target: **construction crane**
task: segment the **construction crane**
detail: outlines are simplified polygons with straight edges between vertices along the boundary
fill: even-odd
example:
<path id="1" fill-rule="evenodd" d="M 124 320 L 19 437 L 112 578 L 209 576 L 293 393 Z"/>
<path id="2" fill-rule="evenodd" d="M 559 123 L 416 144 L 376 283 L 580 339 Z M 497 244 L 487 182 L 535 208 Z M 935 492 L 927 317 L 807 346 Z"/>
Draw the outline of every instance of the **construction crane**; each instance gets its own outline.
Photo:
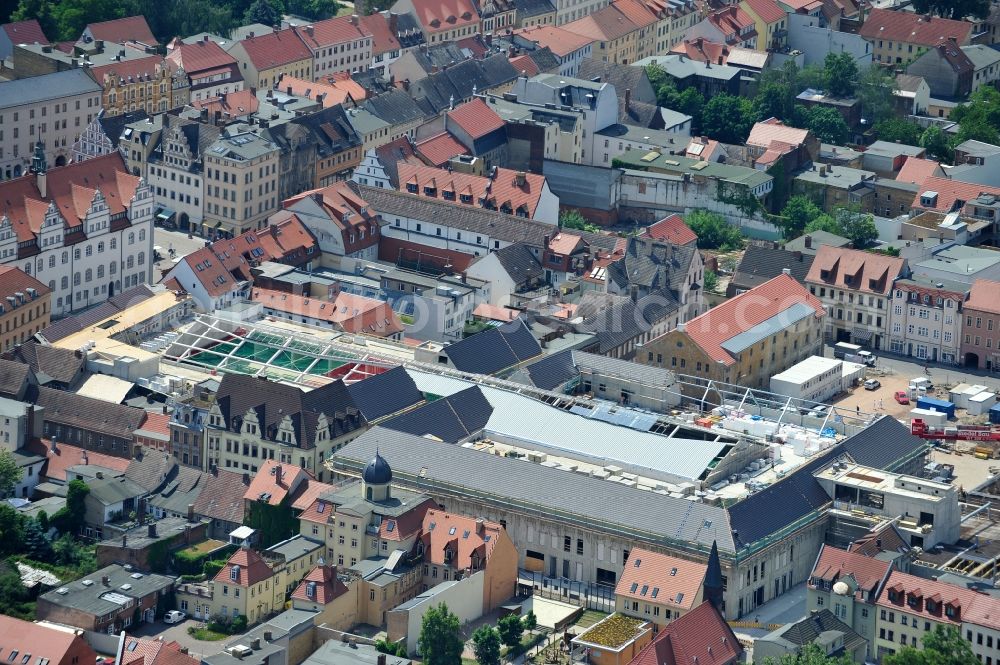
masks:
<path id="1" fill-rule="evenodd" d="M 911 434 L 926 439 L 933 439 L 955 441 L 974 441 L 985 442 L 1000 441 L 1000 427 L 996 427 L 973 425 L 966 425 L 944 426 L 931 425 L 918 418 L 914 418 L 911 422 Z"/>

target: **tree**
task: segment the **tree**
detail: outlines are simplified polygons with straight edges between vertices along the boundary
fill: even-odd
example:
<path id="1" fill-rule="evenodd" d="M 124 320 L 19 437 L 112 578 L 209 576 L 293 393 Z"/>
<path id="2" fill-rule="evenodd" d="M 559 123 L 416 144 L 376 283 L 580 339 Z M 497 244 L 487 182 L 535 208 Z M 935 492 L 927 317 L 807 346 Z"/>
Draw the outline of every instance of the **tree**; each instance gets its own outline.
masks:
<path id="1" fill-rule="evenodd" d="M 873 126 L 894 117 L 894 104 L 895 94 L 898 90 L 898 83 L 892 72 L 877 65 L 872 65 L 860 73 L 856 89 L 856 95 L 861 102 L 861 112 L 863 121 Z"/>
<path id="2" fill-rule="evenodd" d="M 713 292 L 718 285 L 718 276 L 714 271 L 706 269 L 704 272 L 704 287 L 706 291 Z"/>
<path id="3" fill-rule="evenodd" d="M 572 209 L 568 209 L 560 212 L 559 222 L 559 226 L 566 229 L 586 231 L 587 232 L 597 232 L 601 229 L 595 225 L 588 222 L 578 210 Z"/>
<path id="4" fill-rule="evenodd" d="M 290 13 L 315 21 L 328 19 L 336 16 L 341 7 L 335 0 L 289 0 L 287 8 Z"/>
<path id="5" fill-rule="evenodd" d="M 15 493 L 16 488 L 22 477 L 23 471 L 18 465 L 12 453 L 6 449 L 0 449 L 0 498 L 11 496 Z"/>
<path id="6" fill-rule="evenodd" d="M 460 665 L 463 646 L 460 624 L 458 617 L 449 611 L 446 604 L 443 603 L 435 607 L 430 608 L 424 615 L 418 642 L 418 649 L 426 665 Z"/>
<path id="7" fill-rule="evenodd" d="M 919 125 L 903 119 L 895 118 L 889 118 L 877 124 L 874 128 L 879 140 L 890 142 L 898 142 L 903 144 L 916 146 L 920 144 L 920 139 L 922 131 Z"/>
<path id="8" fill-rule="evenodd" d="M 950 162 L 954 160 L 954 152 L 953 147 L 949 138 L 937 125 L 931 125 L 924 130 L 919 140 L 919 145 L 926 149 L 927 153 L 939 160 Z"/>
<path id="9" fill-rule="evenodd" d="M 810 222 L 823 213 L 810 198 L 802 195 L 797 195 L 790 198 L 781 213 L 779 222 L 784 238 L 789 239 L 799 237 Z"/>
<path id="10" fill-rule="evenodd" d="M 521 638 L 523 631 L 523 627 L 520 619 L 517 615 L 509 614 L 500 619 L 497 624 L 499 636 L 504 645 L 512 649 L 520 646 Z"/>
<path id="11" fill-rule="evenodd" d="M 823 142 L 841 145 L 847 142 L 850 131 L 841 114 L 833 107 L 817 105 L 809 109 L 806 116 L 806 127 L 810 130 Z"/>
<path id="12" fill-rule="evenodd" d="M 829 94 L 835 97 L 849 97 L 854 94 L 859 74 L 857 64 L 852 54 L 844 52 L 839 54 L 828 53 L 825 60 L 824 67 L 826 78 L 826 89 Z"/>
<path id="13" fill-rule="evenodd" d="M 473 645 L 473 649 L 477 662 L 481 665 L 499 665 L 501 661 L 501 641 L 498 630 L 488 625 L 483 625 L 474 632 L 472 637 Z"/>
<path id="14" fill-rule="evenodd" d="M 52 552 L 51 545 L 38 520 L 34 519 L 26 519 L 24 525 L 23 533 L 24 543 L 24 549 L 28 556 L 35 560 L 42 561 L 50 559 Z"/>
<path id="15" fill-rule="evenodd" d="M 685 215 L 685 221 L 692 230 L 698 237 L 697 245 L 701 249 L 719 249 L 723 251 L 731 251 L 742 247 L 743 239 L 737 227 L 730 225 L 722 215 L 704 210 L 695 210 Z"/>
<path id="16" fill-rule="evenodd" d="M 753 102 L 747 98 L 721 93 L 707 101 L 702 112 L 702 133 L 723 143 L 744 144 L 756 119 Z"/>
<path id="17" fill-rule="evenodd" d="M 971 644 L 963 639 L 958 629 L 951 626 L 938 625 L 933 632 L 926 633 L 922 640 L 922 648 L 905 647 L 894 654 L 888 655 L 884 658 L 884 665 L 978 665 L 979 660 L 972 651 Z"/>
<path id="18" fill-rule="evenodd" d="M 806 225 L 804 232 L 809 233 L 816 231 L 825 231 L 837 235 L 843 236 L 843 230 L 837 220 L 833 217 L 827 214 L 821 214 Z"/>
<path id="19" fill-rule="evenodd" d="M 827 656 L 823 650 L 815 644 L 810 643 L 803 648 L 800 652 L 796 653 L 785 654 L 778 659 L 772 658 L 766 658 L 764 661 L 765 665 L 852 665 L 852 659 L 846 656 L 833 657 Z"/>
<path id="20" fill-rule="evenodd" d="M 919 14 L 933 13 L 945 18 L 950 18 L 956 20 L 963 20 L 968 16 L 983 19 L 989 15 L 990 7 L 989 0 L 914 0 L 913 6 Z"/>
<path id="21" fill-rule="evenodd" d="M 18 551 L 23 535 L 23 520 L 22 515 L 7 502 L 0 502 L 0 553 L 10 553 Z"/>
<path id="22" fill-rule="evenodd" d="M 537 626 L 537 620 L 536 616 L 533 611 L 534 610 L 529 610 L 527 614 L 523 618 L 522 623 L 525 631 L 531 632 L 535 630 Z"/>
<path id="23" fill-rule="evenodd" d="M 872 215 L 860 212 L 857 207 L 851 208 L 841 208 L 836 211 L 836 218 L 842 230 L 842 235 L 852 240 L 855 247 L 861 249 L 873 243 L 878 237 L 878 232 Z"/>
<path id="24" fill-rule="evenodd" d="M 258 23 L 269 26 L 273 26 L 279 24 L 281 19 L 281 7 L 276 6 L 272 0 L 253 0 L 244 18 L 245 23 Z"/>
<path id="25" fill-rule="evenodd" d="M 85 500 L 90 491 L 85 482 L 77 478 L 69 482 L 67 489 L 66 505 L 54 514 L 50 521 L 62 534 L 75 534 L 79 532 L 84 523 L 86 508 Z"/>
<path id="26" fill-rule="evenodd" d="M 700 127 L 702 110 L 705 102 L 704 98 L 698 90 L 692 87 L 682 90 L 678 90 L 673 80 L 658 65 L 651 65 L 646 68 L 647 75 L 657 93 L 657 105 L 692 116 L 692 127 Z"/>

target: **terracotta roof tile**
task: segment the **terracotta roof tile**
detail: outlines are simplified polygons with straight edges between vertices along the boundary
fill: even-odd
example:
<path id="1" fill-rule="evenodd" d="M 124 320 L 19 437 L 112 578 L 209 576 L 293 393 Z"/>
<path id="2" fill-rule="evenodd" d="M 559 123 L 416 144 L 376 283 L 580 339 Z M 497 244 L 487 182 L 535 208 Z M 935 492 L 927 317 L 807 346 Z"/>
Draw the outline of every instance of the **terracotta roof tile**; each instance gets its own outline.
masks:
<path id="1" fill-rule="evenodd" d="M 12 44 L 32 44 L 36 43 L 46 45 L 50 43 L 37 20 L 32 19 L 28 20 L 8 23 L 0 26 L 0 30 L 6 33 Z"/>
<path id="2" fill-rule="evenodd" d="M 784 20 L 786 17 L 785 11 L 780 8 L 775 0 L 744 0 L 749 8 L 764 21 L 769 24 L 775 23 Z"/>
<path id="3" fill-rule="evenodd" d="M 491 555 L 503 528 L 500 524 L 471 517 L 456 515 L 433 509 L 427 511 L 423 519 L 421 539 L 424 545 L 424 558 L 426 562 L 462 569 L 473 567 L 473 558 L 478 557 L 480 567 L 484 565 Z M 451 550 L 451 558 L 446 558 L 446 550 Z"/>
<path id="4" fill-rule="evenodd" d="M 822 245 L 817 252 L 812 266 L 806 278 L 807 283 L 819 284 L 879 295 L 886 295 L 890 292 L 893 282 L 899 275 L 905 264 L 904 259 L 876 254 L 847 248 Z"/>
<path id="5" fill-rule="evenodd" d="M 47 464 L 43 473 L 45 477 L 62 482 L 67 481 L 67 469 L 73 466 L 89 464 L 94 466 L 98 466 L 124 473 L 131 460 L 124 458 L 88 451 L 83 448 L 58 442 L 56 451 L 52 452 L 50 439 L 34 439 L 26 445 L 26 449 L 33 454 L 47 458 Z"/>
<path id="6" fill-rule="evenodd" d="M 851 575 L 858 584 L 859 589 L 869 593 L 876 591 L 886 576 L 891 567 L 889 562 L 846 551 L 824 544 L 810 577 L 822 579 L 827 582 L 836 582 L 843 576 Z"/>
<path id="7" fill-rule="evenodd" d="M 297 490 L 300 484 L 312 478 L 311 474 L 306 470 L 298 466 L 267 459 L 254 476 L 244 494 L 244 499 L 248 501 L 263 501 L 273 506 L 281 504 L 285 497 Z M 281 469 L 280 478 L 275 470 L 279 468 Z M 267 498 L 263 499 L 266 494 Z"/>
<path id="8" fill-rule="evenodd" d="M 460 127 L 474 139 L 480 138 L 505 126 L 504 122 L 486 103 L 483 99 L 478 97 L 447 112 L 447 122 L 455 124 Z"/>
<path id="9" fill-rule="evenodd" d="M 395 32 L 391 29 L 387 19 L 380 11 L 369 15 L 360 17 L 361 27 L 372 35 L 372 51 L 373 55 L 377 55 L 393 51 L 397 51 L 401 49 L 401 45 Z"/>
<path id="10" fill-rule="evenodd" d="M 311 51 L 302 40 L 294 29 L 286 29 L 245 39 L 239 42 L 251 62 L 258 71 L 264 70 L 306 60 L 311 61 L 313 56 Z"/>
<path id="11" fill-rule="evenodd" d="M 425 32 L 430 33 L 448 31 L 465 26 L 478 26 L 480 19 L 479 14 L 472 0 L 411 0 L 414 16 Z"/>
<path id="12" fill-rule="evenodd" d="M 90 657 L 93 663 L 97 653 L 84 641 L 82 636 L 70 631 L 54 628 L 8 616 L 0 615 L 0 642 L 5 648 L 3 655 L 6 660 L 10 660 L 9 655 L 16 655 L 19 649 L 23 655 L 31 655 L 35 659 L 29 658 L 29 662 L 47 661 L 57 665 L 70 662 L 70 658 L 76 660 L 81 656 L 85 659 Z M 21 658 L 15 659 L 19 664 Z"/>
<path id="13" fill-rule="evenodd" d="M 333 45 L 360 40 L 372 36 L 364 24 L 356 26 L 351 22 L 351 17 L 343 16 L 320 21 L 310 26 L 299 27 L 295 29 L 301 39 L 308 47 L 313 52 Z"/>
<path id="14" fill-rule="evenodd" d="M 34 289 L 37 293 L 37 297 L 50 293 L 49 287 L 33 277 L 28 275 L 18 268 L 9 265 L 5 266 L 0 266 L 0 302 L 5 302 L 8 296 L 14 296 L 19 292 L 25 295 L 30 302 L 31 296 L 26 294 L 27 289 Z"/>
<path id="15" fill-rule="evenodd" d="M 144 16 L 132 16 L 124 18 L 89 24 L 85 28 L 95 40 L 102 40 L 109 43 L 123 43 L 127 41 L 134 41 L 153 46 L 158 44 Z"/>
<path id="16" fill-rule="evenodd" d="M 961 626 L 963 621 L 971 621 L 975 618 L 983 618 L 991 612 L 994 618 L 982 625 L 996 626 L 996 617 L 1000 615 L 1000 600 L 963 587 L 907 574 L 893 570 L 890 575 L 877 600 L 877 606 L 917 615 L 941 623 Z M 927 600 L 935 597 L 936 606 L 932 612 L 928 607 Z M 953 616 L 949 616 L 947 610 L 950 605 L 959 611 Z"/>
<path id="17" fill-rule="evenodd" d="M 686 245 L 697 242 L 698 236 L 687 225 L 682 217 L 677 214 L 673 214 L 647 227 L 642 237 L 646 237 L 664 241 L 678 245 Z"/>
<path id="18" fill-rule="evenodd" d="M 521 74 L 526 75 L 529 77 L 537 75 L 539 72 L 538 68 L 534 61 L 527 55 L 522 54 L 509 58 L 511 65 Z"/>
<path id="19" fill-rule="evenodd" d="M 267 308 L 327 322 L 346 332 L 383 337 L 396 335 L 403 331 L 403 325 L 389 303 L 374 299 L 342 292 L 332 301 L 308 297 L 260 288 L 254 288 L 251 297 L 254 302 L 258 302 Z"/>
<path id="20" fill-rule="evenodd" d="M 912 206 L 921 209 L 935 210 L 946 213 L 951 211 L 957 200 L 968 202 L 972 201 L 982 194 L 987 194 L 1000 198 L 1000 188 L 968 183 L 944 177 L 932 176 L 925 179 L 921 188 L 915 195 Z M 921 201 L 922 194 L 927 191 L 937 192 L 937 199 L 935 205 L 931 206 L 923 205 Z"/>
<path id="21" fill-rule="evenodd" d="M 686 611 L 692 609 L 698 600 L 707 569 L 706 565 L 646 550 L 635 548 L 630 553 L 615 590 L 615 595 L 667 606 L 676 607 Z"/>
<path id="22" fill-rule="evenodd" d="M 630 661 L 629 665 L 717 665 L 729 665 L 738 661 L 742 655 L 743 649 L 729 625 L 710 602 L 704 602 L 696 608 L 666 626 Z"/>
<path id="23" fill-rule="evenodd" d="M 969 43 L 972 23 L 930 16 L 909 12 L 875 8 L 869 13 L 859 31 L 859 35 L 869 40 L 885 40 L 919 45 L 930 48 L 943 39 L 954 37 L 960 46 Z"/>
<path id="24" fill-rule="evenodd" d="M 220 582 L 233 583 L 243 587 L 248 587 L 269 579 L 273 576 L 273 571 L 260 554 L 250 548 L 239 548 L 229 559 L 226 564 L 213 579 Z M 235 573 L 231 572 L 238 567 Z"/>
<path id="25" fill-rule="evenodd" d="M 399 175 L 399 190 L 413 193 L 419 196 L 497 210 L 534 218 L 546 180 L 542 175 L 523 172 L 523 179 L 519 185 L 519 172 L 499 167 L 495 178 L 461 173 L 429 166 L 416 166 L 401 162 L 397 167 Z M 427 186 L 433 187 L 433 193 L 428 193 Z"/>
<path id="26" fill-rule="evenodd" d="M 203 40 L 192 44 L 180 43 L 165 58 L 175 65 L 182 67 L 189 76 L 215 69 L 223 69 L 237 64 L 236 59 L 225 51 L 216 43 L 210 40 Z"/>
<path id="27" fill-rule="evenodd" d="M 211 490 L 201 492 L 195 502 L 194 506 L 195 514 L 213 519 L 233 523 L 242 524 L 244 518 L 245 506 L 244 497 L 247 487 L 243 482 L 242 474 L 216 468 L 210 481 Z"/>
<path id="28" fill-rule="evenodd" d="M 108 80 L 121 79 L 129 80 L 155 76 L 163 66 L 163 57 L 158 55 L 151 55 L 147 57 L 128 59 L 91 68 L 91 73 L 97 81 L 103 83 L 107 75 Z"/>
<path id="29" fill-rule="evenodd" d="M 776 118 L 769 118 L 754 125 L 745 144 L 769 149 L 775 141 L 794 146 L 802 145 L 806 141 L 808 134 L 808 130 L 789 127 Z"/>
<path id="30" fill-rule="evenodd" d="M 979 311 L 1000 314 L 1000 300 L 997 296 L 1000 292 L 1000 282 L 981 279 L 973 281 L 968 298 L 964 304 L 964 308 Z"/>
<path id="31" fill-rule="evenodd" d="M 549 47 L 552 52 L 558 56 L 565 57 L 593 43 L 596 39 L 559 27 L 549 25 L 524 28 L 514 32 L 518 36 L 536 43 L 540 48 Z"/>
<path id="32" fill-rule="evenodd" d="M 259 108 L 259 101 L 254 90 L 248 88 L 239 91 L 228 93 L 224 95 L 203 100 L 195 100 L 191 101 L 192 106 L 199 109 L 208 109 L 211 118 L 216 111 L 227 113 L 236 118 L 247 116 L 257 112 Z"/>
<path id="33" fill-rule="evenodd" d="M 784 312 L 794 305 L 801 303 L 811 307 L 817 317 L 822 317 L 825 313 L 822 303 L 789 275 L 782 274 L 746 292 L 728 300 L 687 322 L 685 329 L 689 338 L 714 360 L 729 365 L 735 362 L 735 357 L 723 348 L 723 343 L 763 322 Z"/>
<path id="34" fill-rule="evenodd" d="M 442 166 L 447 163 L 449 159 L 461 155 L 468 154 L 468 149 L 459 142 L 450 134 L 446 132 L 442 133 L 413 144 L 414 150 L 425 160 L 435 166 Z"/>
<path id="35" fill-rule="evenodd" d="M 900 182 L 908 182 L 920 185 L 929 177 L 943 175 L 939 162 L 932 160 L 908 156 L 895 179 Z"/>
<path id="36" fill-rule="evenodd" d="M 311 570 L 303 579 L 291 594 L 291 599 L 323 605 L 327 605 L 348 591 L 348 587 L 338 579 L 336 566 L 328 565 L 320 565 Z"/>

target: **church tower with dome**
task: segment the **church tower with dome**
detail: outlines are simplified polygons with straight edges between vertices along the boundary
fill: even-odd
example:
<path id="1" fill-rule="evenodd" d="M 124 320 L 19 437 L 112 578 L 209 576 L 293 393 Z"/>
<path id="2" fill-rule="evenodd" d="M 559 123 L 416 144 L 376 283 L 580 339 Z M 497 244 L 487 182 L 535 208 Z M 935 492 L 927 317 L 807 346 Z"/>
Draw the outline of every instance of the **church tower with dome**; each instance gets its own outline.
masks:
<path id="1" fill-rule="evenodd" d="M 392 470 L 386 460 L 376 451 L 375 456 L 363 470 L 362 481 L 364 496 L 366 500 L 374 502 L 387 502 L 391 497 Z"/>

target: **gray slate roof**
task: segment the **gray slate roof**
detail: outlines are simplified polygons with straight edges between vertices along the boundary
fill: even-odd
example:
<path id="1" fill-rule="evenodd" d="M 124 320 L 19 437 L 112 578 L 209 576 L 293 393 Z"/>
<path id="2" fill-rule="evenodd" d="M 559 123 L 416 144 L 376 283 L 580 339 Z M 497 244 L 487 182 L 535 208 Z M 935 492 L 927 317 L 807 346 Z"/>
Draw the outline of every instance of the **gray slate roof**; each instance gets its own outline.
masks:
<path id="1" fill-rule="evenodd" d="M 483 374 L 494 374 L 532 358 L 541 355 L 541 347 L 523 320 L 519 318 L 511 323 L 486 330 L 449 345 L 442 351 L 459 371 Z"/>
<path id="2" fill-rule="evenodd" d="M 398 366 L 388 371 L 354 383 L 347 388 L 354 403 L 369 422 L 397 413 L 424 401 L 424 397 L 404 367 Z"/>
<path id="3" fill-rule="evenodd" d="M 56 589 L 45 593 L 40 597 L 58 606 L 76 609 L 91 615 L 102 616 L 116 611 L 122 606 L 116 602 L 100 597 L 107 593 L 112 592 L 136 599 L 144 597 L 154 592 L 168 589 L 173 586 L 174 580 L 166 576 L 154 574 L 142 574 L 138 577 L 133 577 L 133 573 L 114 563 L 85 577 L 93 584 L 85 585 L 83 579 L 73 581 L 64 586 L 68 593 L 60 594 Z M 109 579 L 108 587 L 102 584 L 102 580 L 106 575 Z M 121 589 L 122 585 L 130 585 L 129 589 Z"/>
<path id="4" fill-rule="evenodd" d="M 332 460 L 336 468 L 359 473 L 378 450 L 393 469 L 394 478 L 405 486 L 417 487 L 433 495 L 435 488 L 491 497 L 510 506 L 512 510 L 524 511 L 588 528 L 601 527 L 625 532 L 644 542 L 689 546 L 693 543 L 706 553 L 716 539 L 721 552 L 735 552 L 725 509 L 647 491 L 522 460 L 496 456 L 376 426 L 340 450 Z"/>
<path id="5" fill-rule="evenodd" d="M 122 476 L 90 481 L 88 485 L 90 489 L 89 495 L 104 505 L 112 505 L 126 500 L 143 496 L 148 493 L 144 488 Z"/>
<path id="6" fill-rule="evenodd" d="M 492 253 L 507 273 L 518 285 L 543 278 L 544 273 L 539 262 L 531 252 L 528 246 L 522 243 L 515 243 Z"/>
<path id="7" fill-rule="evenodd" d="M 364 103 L 363 107 L 376 116 L 392 125 L 403 124 L 424 118 L 426 114 L 407 93 L 402 90 L 395 89 L 370 98 Z"/>
<path id="8" fill-rule="evenodd" d="M 493 411 L 493 407 L 477 385 L 434 401 L 382 423 L 387 428 L 420 436 L 430 435 L 449 443 L 458 443 L 479 432 L 486 426 Z"/>
<path id="9" fill-rule="evenodd" d="M 517 15 L 519 20 L 523 19 L 555 12 L 557 10 L 551 0 L 514 0 Z"/>
<path id="10" fill-rule="evenodd" d="M 695 253 L 699 251 L 695 247 L 676 245 L 646 238 L 632 237 L 628 240 L 624 256 L 608 266 L 608 278 L 622 288 L 635 284 L 651 291 L 668 290 L 676 297 L 687 278 L 687 274 Z"/>
<path id="11" fill-rule="evenodd" d="M 747 289 L 757 286 L 781 274 L 784 268 L 790 268 L 792 277 L 803 284 L 816 255 L 794 252 L 784 249 L 761 245 L 750 245 L 746 250 L 742 259 L 732 278 L 731 283 L 738 288 Z"/>
<path id="12" fill-rule="evenodd" d="M 102 89 L 85 69 L 77 68 L 28 78 L 0 82 L 0 109 L 9 108 L 38 103 L 55 99 L 63 99 L 86 94 L 100 95 Z"/>

